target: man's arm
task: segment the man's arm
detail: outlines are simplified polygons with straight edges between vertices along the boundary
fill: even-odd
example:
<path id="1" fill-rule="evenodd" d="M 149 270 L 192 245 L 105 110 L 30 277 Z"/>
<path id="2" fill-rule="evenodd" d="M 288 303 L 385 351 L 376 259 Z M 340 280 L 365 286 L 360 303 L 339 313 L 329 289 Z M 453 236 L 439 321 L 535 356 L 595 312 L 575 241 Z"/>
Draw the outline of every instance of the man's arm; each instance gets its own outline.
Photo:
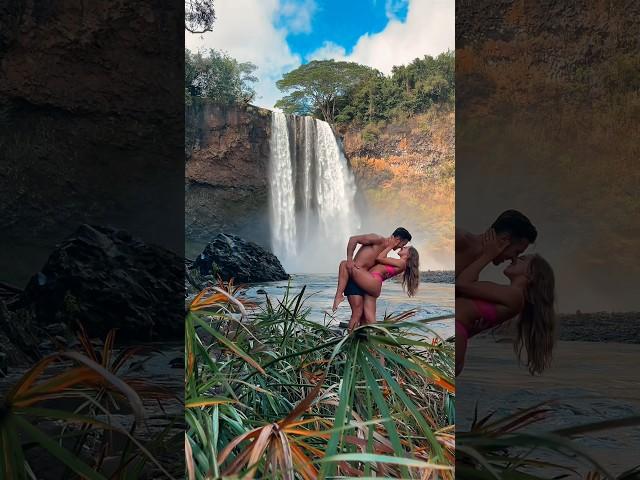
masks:
<path id="1" fill-rule="evenodd" d="M 355 249 L 357 244 L 366 245 L 377 245 L 381 244 L 385 241 L 385 237 L 375 234 L 365 234 L 363 235 L 358 235 L 350 237 L 348 242 L 347 249 L 347 262 L 352 262 Z"/>
<path id="2" fill-rule="evenodd" d="M 483 242 L 483 250 L 480 256 L 464 269 L 456 278 L 456 294 L 459 291 L 458 286 L 466 287 L 467 285 L 478 281 L 480 272 L 495 258 L 505 249 L 509 242 L 508 240 L 496 237 L 495 231 L 491 229 L 484 235 Z"/>

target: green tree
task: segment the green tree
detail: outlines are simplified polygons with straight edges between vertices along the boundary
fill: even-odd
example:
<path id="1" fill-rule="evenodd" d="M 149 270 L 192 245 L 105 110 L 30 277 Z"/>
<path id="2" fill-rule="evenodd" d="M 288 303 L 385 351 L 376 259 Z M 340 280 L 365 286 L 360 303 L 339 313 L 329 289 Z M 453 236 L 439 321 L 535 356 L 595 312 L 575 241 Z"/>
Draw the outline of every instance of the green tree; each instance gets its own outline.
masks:
<path id="1" fill-rule="evenodd" d="M 309 62 L 286 74 L 276 84 L 279 89 L 288 95 L 276 102 L 276 107 L 282 108 L 285 112 L 303 115 L 308 115 L 318 111 L 326 121 L 333 124 L 337 115 L 340 99 L 346 95 L 365 80 L 376 74 L 376 70 L 366 66 L 351 62 L 327 60 Z"/>
<path id="2" fill-rule="evenodd" d="M 185 0 L 185 29 L 192 33 L 204 33 L 210 31 L 212 31 L 214 22 L 216 18 L 213 0 Z"/>
<path id="3" fill-rule="evenodd" d="M 251 63 L 243 63 L 239 62 L 225 53 L 211 49 L 209 55 L 205 56 L 200 53 L 193 54 L 185 48 L 185 100 L 188 105 L 193 97 L 202 97 L 211 99 L 216 103 L 223 105 L 242 104 L 249 104 L 255 97 L 255 91 L 252 86 L 258 79 L 253 74 L 257 67 Z"/>

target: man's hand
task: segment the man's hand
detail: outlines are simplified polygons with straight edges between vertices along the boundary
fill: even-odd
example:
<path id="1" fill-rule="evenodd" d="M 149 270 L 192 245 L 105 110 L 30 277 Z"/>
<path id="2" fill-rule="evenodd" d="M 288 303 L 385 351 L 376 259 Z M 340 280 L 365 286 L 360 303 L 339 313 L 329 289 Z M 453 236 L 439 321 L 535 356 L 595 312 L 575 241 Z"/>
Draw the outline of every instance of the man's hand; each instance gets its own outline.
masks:
<path id="1" fill-rule="evenodd" d="M 503 252 L 505 248 L 509 245 L 510 241 L 508 238 L 501 238 L 497 236 L 494 229 L 489 229 L 483 236 L 483 254 L 492 259 L 494 259 Z"/>
<path id="2" fill-rule="evenodd" d="M 348 271 L 351 271 L 354 267 L 354 260 L 352 259 L 347 259 L 346 263 L 346 267 Z"/>

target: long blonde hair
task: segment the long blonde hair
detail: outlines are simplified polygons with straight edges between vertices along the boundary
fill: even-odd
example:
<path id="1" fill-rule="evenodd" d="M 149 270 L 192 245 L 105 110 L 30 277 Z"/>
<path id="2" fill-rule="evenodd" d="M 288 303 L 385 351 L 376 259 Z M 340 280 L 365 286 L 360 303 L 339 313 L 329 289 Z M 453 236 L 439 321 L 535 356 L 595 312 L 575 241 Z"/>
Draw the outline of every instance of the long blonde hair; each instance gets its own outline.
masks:
<path id="1" fill-rule="evenodd" d="M 552 352 L 555 343 L 556 317 L 554 308 L 555 298 L 555 282 L 554 273 L 549 263 L 536 253 L 531 260 L 528 267 L 528 273 L 529 281 L 525 296 L 525 303 L 517 325 L 517 333 L 513 348 L 522 362 L 522 349 L 526 349 L 527 357 L 526 364 L 531 375 L 539 374 L 551 364 Z"/>
<path id="2" fill-rule="evenodd" d="M 418 288 L 420 280 L 419 259 L 418 251 L 412 246 L 407 248 L 409 253 L 406 262 L 406 266 L 403 275 L 402 284 L 403 288 L 407 293 L 409 297 L 414 296 Z"/>

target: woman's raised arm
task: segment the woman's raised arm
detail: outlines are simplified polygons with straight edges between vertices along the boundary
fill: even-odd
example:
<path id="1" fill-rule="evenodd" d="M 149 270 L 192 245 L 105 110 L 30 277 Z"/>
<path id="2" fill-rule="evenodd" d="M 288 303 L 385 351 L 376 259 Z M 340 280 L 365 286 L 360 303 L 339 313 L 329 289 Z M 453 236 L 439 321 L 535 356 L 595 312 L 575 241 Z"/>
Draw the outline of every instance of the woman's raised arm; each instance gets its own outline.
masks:
<path id="1" fill-rule="evenodd" d="M 380 253 L 376 258 L 376 263 L 385 265 L 389 265 L 403 270 L 406 268 L 406 262 L 401 259 L 392 258 L 388 257 L 388 253 L 394 248 L 392 247 L 388 247 L 381 251 Z"/>

